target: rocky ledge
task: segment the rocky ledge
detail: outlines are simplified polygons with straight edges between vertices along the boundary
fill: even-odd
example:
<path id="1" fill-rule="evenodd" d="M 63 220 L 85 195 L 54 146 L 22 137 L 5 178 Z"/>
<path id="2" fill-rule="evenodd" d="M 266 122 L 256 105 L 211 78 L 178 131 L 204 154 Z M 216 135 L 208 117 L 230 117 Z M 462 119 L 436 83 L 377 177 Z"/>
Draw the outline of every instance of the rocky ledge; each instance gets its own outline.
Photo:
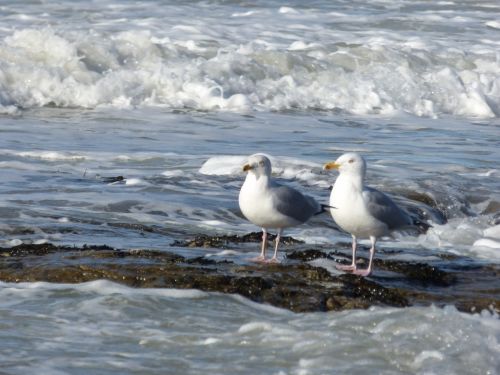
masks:
<path id="1" fill-rule="evenodd" d="M 446 255 L 439 255 L 426 262 L 391 260 L 383 255 L 376 259 L 376 271 L 372 277 L 366 278 L 335 271 L 335 264 L 348 261 L 349 253 L 348 244 L 335 251 L 319 247 L 311 248 L 291 238 L 285 238 L 288 248 L 285 260 L 279 264 L 258 264 L 243 260 L 239 257 L 224 256 L 220 249 L 233 249 L 232 254 L 248 251 L 244 244 L 251 241 L 253 250 L 260 239 L 260 234 L 253 233 L 246 236 L 199 236 L 184 242 L 177 242 L 163 251 L 147 250 L 121 250 L 103 246 L 66 247 L 49 244 L 33 245 L 25 244 L 10 248 L 0 248 L 0 280 L 8 282 L 42 281 L 62 283 L 77 283 L 100 279 L 106 279 L 134 287 L 171 288 L 192 288 L 211 292 L 236 293 L 255 301 L 299 312 L 339 310 L 369 307 L 375 305 L 402 307 L 413 305 L 455 305 L 460 311 L 475 312 L 485 309 L 499 312 L 500 308 L 500 266 L 478 263 L 466 258 Z M 362 257 L 359 262 L 367 262 Z"/>

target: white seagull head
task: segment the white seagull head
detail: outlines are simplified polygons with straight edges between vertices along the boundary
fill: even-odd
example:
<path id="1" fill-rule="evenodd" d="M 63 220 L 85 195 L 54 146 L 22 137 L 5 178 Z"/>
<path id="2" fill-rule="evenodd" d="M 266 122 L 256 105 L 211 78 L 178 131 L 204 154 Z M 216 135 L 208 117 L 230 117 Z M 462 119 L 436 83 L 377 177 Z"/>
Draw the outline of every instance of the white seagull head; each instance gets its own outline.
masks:
<path id="1" fill-rule="evenodd" d="M 243 171 L 253 173 L 257 178 L 261 176 L 267 176 L 267 177 L 271 176 L 272 167 L 269 158 L 262 154 L 255 154 L 250 156 L 247 163 L 243 167 Z"/>
<path id="2" fill-rule="evenodd" d="M 360 176 L 364 177 L 366 172 L 366 162 L 362 156 L 358 153 L 350 152 L 342 155 L 334 162 L 330 162 L 324 165 L 324 170 L 336 169 L 342 174 L 348 174 L 353 175 Z"/>

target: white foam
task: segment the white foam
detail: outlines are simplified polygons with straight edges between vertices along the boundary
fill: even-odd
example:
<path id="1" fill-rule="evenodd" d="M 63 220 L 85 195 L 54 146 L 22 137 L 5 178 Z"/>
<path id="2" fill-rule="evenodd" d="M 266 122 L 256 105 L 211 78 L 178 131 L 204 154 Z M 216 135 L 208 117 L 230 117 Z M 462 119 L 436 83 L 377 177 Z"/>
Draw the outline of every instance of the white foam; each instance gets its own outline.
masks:
<path id="1" fill-rule="evenodd" d="M 161 175 L 167 177 L 167 178 L 171 178 L 183 176 L 185 175 L 185 172 L 183 170 L 177 169 L 175 170 L 168 170 L 161 173 Z"/>
<path id="2" fill-rule="evenodd" d="M 362 373 L 368 367 L 384 373 L 397 372 L 434 373 L 437 367 L 444 373 L 458 373 L 465 368 L 475 368 L 480 373 L 494 373 L 497 363 L 499 323 L 497 314 L 486 311 L 472 315 L 458 312 L 454 307 L 375 308 L 326 313 L 295 313 L 278 309 L 273 310 L 240 297 L 210 293 L 210 298 L 162 298 L 162 290 L 136 289 L 98 283 L 85 283 L 91 290 L 82 289 L 78 286 L 62 286 L 43 283 L 0 284 L 0 306 L 5 313 L 1 318 L 3 330 L 1 360 L 14 368 L 45 371 L 52 374 L 51 369 L 94 369 L 119 372 L 126 368 L 142 373 L 150 372 L 159 366 L 167 369 L 180 362 L 182 368 L 188 365 L 197 371 L 208 366 L 215 373 L 234 373 L 227 363 L 237 363 L 236 368 L 285 368 L 282 372 L 299 373 L 330 373 L 332 368 L 342 373 Z M 15 342 L 30 345 L 35 335 L 43 343 L 30 352 L 30 361 L 26 362 L 25 351 L 8 350 Z M 191 361 L 188 354 L 202 350 L 204 354 Z M 74 353 L 74 348 L 87 347 L 85 352 Z"/>
<path id="3" fill-rule="evenodd" d="M 198 172 L 206 175 L 235 175 L 239 174 L 243 175 L 242 168 L 249 156 L 214 156 L 205 161 Z"/>
<path id="4" fill-rule="evenodd" d="M 500 249 L 500 241 L 491 239 L 489 238 L 483 238 L 474 242 L 472 246 L 475 247 L 483 247 L 495 249 Z M 496 255 L 499 257 L 500 257 L 500 252 Z"/>
<path id="5" fill-rule="evenodd" d="M 484 236 L 487 237 L 495 239 L 500 239 L 500 224 L 498 224 L 498 225 L 490 227 L 484 230 L 483 233 Z"/>
<path id="6" fill-rule="evenodd" d="M 488 21 L 484 24 L 487 26 L 494 29 L 500 29 L 500 21 Z"/>
<path id="7" fill-rule="evenodd" d="M 224 250 L 214 254 L 217 256 L 225 257 L 228 256 L 237 256 L 241 255 L 241 252 L 233 250 Z"/>
<path id="8" fill-rule="evenodd" d="M 201 343 L 204 345 L 213 345 L 219 343 L 221 340 L 217 338 L 210 337 L 206 339 Z"/>
<path id="9" fill-rule="evenodd" d="M 433 361 L 436 362 L 442 361 L 444 359 L 444 355 L 441 352 L 433 350 L 435 351 L 424 350 L 416 356 L 411 366 L 417 369 L 421 367 L 424 363 L 425 362 Z"/>
<path id="10" fill-rule="evenodd" d="M 477 175 L 480 177 L 487 177 L 496 176 L 500 175 L 500 171 L 496 169 L 492 169 L 485 172 L 478 173 Z"/>
<path id="11" fill-rule="evenodd" d="M 496 240 L 489 238 L 481 238 L 473 243 L 469 250 L 472 255 L 478 258 L 487 260 L 488 262 L 492 263 L 496 262 L 500 262 L 500 240 Z"/>
<path id="12" fill-rule="evenodd" d="M 138 178 L 128 178 L 125 180 L 125 184 L 128 186 L 137 186 L 148 185 L 148 184 L 145 180 Z"/>
<path id="13" fill-rule="evenodd" d="M 209 227 L 222 228 L 226 228 L 231 226 L 228 226 L 228 223 L 220 220 L 202 220 L 200 223 L 201 225 Z"/>
<path id="14" fill-rule="evenodd" d="M 23 241 L 19 239 L 13 239 L 5 242 L 7 247 L 14 247 L 23 244 Z"/>
<path id="15" fill-rule="evenodd" d="M 253 11 L 248 11 L 246 12 L 238 13 L 234 13 L 230 16 L 233 17 L 247 17 L 255 14 L 257 12 Z"/>
<path id="16" fill-rule="evenodd" d="M 500 247 L 500 241 L 494 237 L 497 233 L 497 227 L 483 229 L 489 218 L 480 216 L 479 217 L 457 218 L 450 219 L 447 224 L 441 225 L 432 223 L 432 226 L 425 235 L 420 235 L 418 239 L 419 244 L 424 247 L 430 249 L 437 249 L 453 253 L 453 254 L 469 256 L 496 261 L 500 261 L 500 251 L 496 250 Z M 492 238 L 487 237 L 485 233 L 488 233 Z"/>
<path id="17" fill-rule="evenodd" d="M 12 105 L 2 105 L 1 102 L 1 96 L 0 98 L 0 114 L 4 115 L 8 115 L 12 116 L 17 114 L 18 112 L 19 114 L 19 110 L 16 106 Z M 0 73 L 1 75 L 1 71 Z"/>
<path id="18" fill-rule="evenodd" d="M 445 225 L 433 223 L 425 235 L 420 236 L 420 243 L 425 245 L 427 243 L 432 246 L 444 247 L 454 245 L 470 245 L 478 238 L 482 237 L 482 228 L 472 219 L 457 218 L 449 220 Z"/>
<path id="19" fill-rule="evenodd" d="M 37 159 L 49 161 L 82 161 L 86 160 L 86 156 L 68 152 L 44 151 L 24 151 L 26 152 L 21 152 L 15 153 L 19 156 L 25 158 Z"/>
<path id="20" fill-rule="evenodd" d="M 262 322 L 251 322 L 241 326 L 238 330 L 238 333 L 242 334 L 259 333 L 265 331 L 269 331 L 273 329 L 272 325 L 268 323 Z"/>
<path id="21" fill-rule="evenodd" d="M 454 49 L 416 37 L 400 42 L 389 37 L 375 36 L 357 41 L 355 47 L 330 48 L 327 43 L 309 39 L 298 40 L 296 35 L 284 35 L 291 42 L 282 47 L 271 40 L 251 39 L 246 44 L 236 40 L 227 41 L 223 35 L 224 48 L 207 47 L 202 25 L 173 25 L 171 37 L 155 35 L 150 31 L 122 31 L 105 38 L 98 34 L 77 32 L 69 34 L 50 28 L 17 30 L 0 42 L 0 57 L 4 62 L 0 76 L 0 112 L 13 113 L 19 108 L 29 108 L 50 105 L 87 108 L 102 107 L 128 108 L 138 106 L 154 106 L 215 111 L 247 112 L 256 110 L 317 109 L 328 110 L 341 109 L 354 114 L 383 114 L 410 113 L 420 116 L 434 117 L 443 113 L 463 117 L 491 118 L 499 115 L 500 107 L 496 99 L 500 94 L 500 79 L 494 46 L 485 42 L 478 51 Z M 298 16 L 300 11 L 289 7 L 281 7 L 279 12 L 285 16 Z M 309 30 L 309 25 L 295 25 L 291 30 Z M 243 13 L 239 20 L 251 19 L 251 13 Z"/>
<path id="22" fill-rule="evenodd" d="M 291 7 L 290 7 L 283 6 L 279 8 L 279 13 L 284 14 L 299 14 L 299 11 Z"/>
<path id="23" fill-rule="evenodd" d="M 98 280 L 77 284 L 72 284 L 40 282 L 36 282 L 30 283 L 26 282 L 16 283 L 10 283 L 0 282 L 1 287 L 12 292 L 17 292 L 24 293 L 25 290 L 45 290 L 49 291 L 60 290 L 76 290 L 83 292 L 91 293 L 104 296 L 106 295 L 121 294 L 133 296 L 134 295 L 145 295 L 169 298 L 188 299 L 197 299 L 206 297 L 210 294 L 194 289 L 176 289 L 154 288 L 133 288 L 105 280 Z"/>

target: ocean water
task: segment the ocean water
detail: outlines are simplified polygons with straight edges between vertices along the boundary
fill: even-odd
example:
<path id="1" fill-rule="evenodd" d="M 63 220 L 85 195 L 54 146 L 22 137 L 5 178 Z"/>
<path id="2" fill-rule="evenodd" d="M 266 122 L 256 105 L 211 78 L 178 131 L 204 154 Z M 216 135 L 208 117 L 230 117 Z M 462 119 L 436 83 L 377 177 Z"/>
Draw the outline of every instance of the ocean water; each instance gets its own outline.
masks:
<path id="1" fill-rule="evenodd" d="M 326 203 L 336 175 L 322 171 L 322 165 L 346 151 L 358 151 L 368 159 L 368 183 L 391 194 L 401 205 L 429 220 L 433 226 L 425 235 L 403 234 L 380 242 L 380 251 L 397 248 L 409 259 L 447 253 L 460 255 L 479 263 L 500 263 L 500 4 L 496 1 L 255 1 L 97 1 L 0 1 L 0 247 L 10 247 L 21 243 L 92 244 L 128 248 L 171 249 L 170 243 L 200 234 L 244 234 L 258 229 L 241 218 L 236 199 L 245 175 L 240 170 L 248 155 L 261 151 L 271 156 L 276 177 Z M 240 297 L 178 290 L 137 290 L 102 281 L 79 285 L 0 284 L 0 374 L 218 373 L 313 374 L 341 373 L 500 374 L 500 323 L 497 315 L 487 311 L 468 316 L 450 307 L 379 308 L 338 313 L 297 314 L 254 304 Z M 336 246 L 350 241 L 326 215 L 286 233 L 309 243 Z"/>
<path id="2" fill-rule="evenodd" d="M 232 374 L 236 373 L 303 374 L 361 373 L 406 374 L 498 374 L 498 317 L 486 312 L 474 315 L 463 314 L 450 307 L 442 309 L 433 307 L 400 309 L 378 308 L 329 314 L 320 313 L 298 314 L 254 303 L 237 296 L 209 294 L 194 290 L 150 289 L 132 289 L 105 281 L 98 281 L 77 285 L 54 285 L 43 283 L 1 285 L 0 296 L 2 355 L 2 373 L 27 374 L 123 374 Z"/>

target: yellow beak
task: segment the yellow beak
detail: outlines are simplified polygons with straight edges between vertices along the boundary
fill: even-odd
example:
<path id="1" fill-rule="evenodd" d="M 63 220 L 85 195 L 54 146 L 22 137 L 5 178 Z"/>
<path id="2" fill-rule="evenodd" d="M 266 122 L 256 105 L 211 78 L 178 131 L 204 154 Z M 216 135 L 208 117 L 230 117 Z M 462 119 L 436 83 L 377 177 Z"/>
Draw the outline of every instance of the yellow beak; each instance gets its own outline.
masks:
<path id="1" fill-rule="evenodd" d="M 326 163 L 323 167 L 324 170 L 339 169 L 340 166 L 341 165 L 335 162 L 328 162 L 330 163 Z"/>
<path id="2" fill-rule="evenodd" d="M 243 171 L 246 172 L 254 168 L 250 165 L 249 164 L 245 164 L 243 167 Z"/>

